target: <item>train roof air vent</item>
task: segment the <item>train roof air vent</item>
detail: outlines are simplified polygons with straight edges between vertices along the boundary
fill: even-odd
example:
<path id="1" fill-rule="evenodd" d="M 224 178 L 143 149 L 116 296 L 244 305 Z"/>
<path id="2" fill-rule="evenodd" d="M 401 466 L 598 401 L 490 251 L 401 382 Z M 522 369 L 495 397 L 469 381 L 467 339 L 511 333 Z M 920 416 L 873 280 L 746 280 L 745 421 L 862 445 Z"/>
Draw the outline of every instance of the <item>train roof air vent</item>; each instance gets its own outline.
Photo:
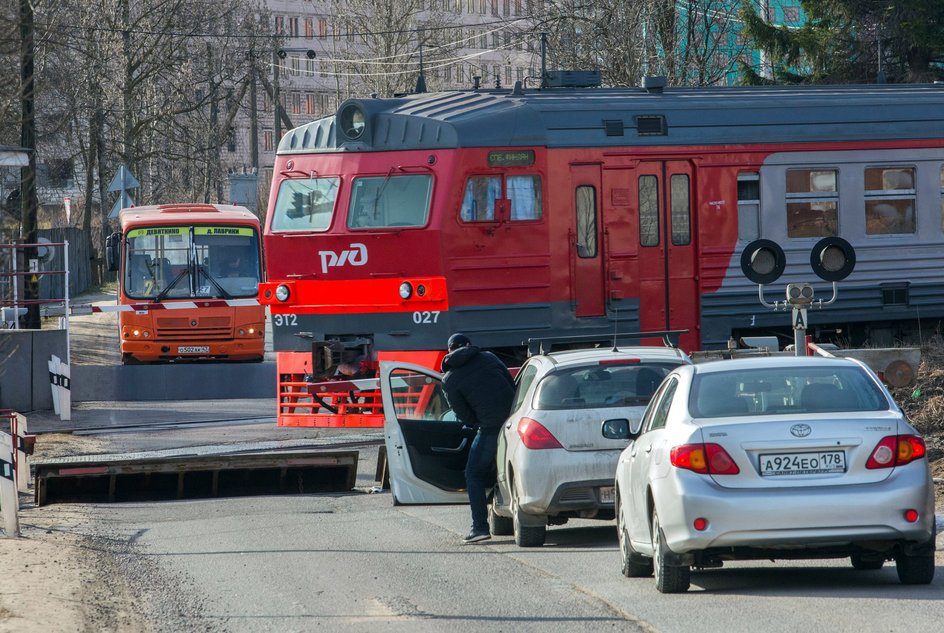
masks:
<path id="1" fill-rule="evenodd" d="M 664 115 L 642 115 L 634 117 L 634 119 L 639 136 L 663 135 L 667 135 L 667 127 Z"/>

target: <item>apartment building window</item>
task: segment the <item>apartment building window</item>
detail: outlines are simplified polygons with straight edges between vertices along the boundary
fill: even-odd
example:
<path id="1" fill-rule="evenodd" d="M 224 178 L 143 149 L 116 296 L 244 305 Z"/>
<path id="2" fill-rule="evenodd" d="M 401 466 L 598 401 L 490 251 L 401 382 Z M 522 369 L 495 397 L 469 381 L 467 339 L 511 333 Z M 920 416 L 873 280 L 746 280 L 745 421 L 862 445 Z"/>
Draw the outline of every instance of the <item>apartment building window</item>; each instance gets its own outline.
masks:
<path id="1" fill-rule="evenodd" d="M 319 73 L 321 77 L 326 77 L 328 74 L 328 64 L 324 61 L 320 61 L 319 64 Z"/>
<path id="2" fill-rule="evenodd" d="M 41 186 L 53 188 L 64 188 L 71 186 L 73 178 L 73 165 L 71 159 L 48 159 L 39 165 L 37 182 Z"/>
<path id="3" fill-rule="evenodd" d="M 301 96 L 299 92 L 293 92 L 291 95 L 291 110 L 292 114 L 301 114 Z"/>
<path id="4" fill-rule="evenodd" d="M 318 38 L 326 38 L 328 30 L 326 18 L 318 18 Z"/>
<path id="5" fill-rule="evenodd" d="M 471 14 L 475 13 L 475 0 L 467 0 L 466 9 L 467 13 Z"/>
<path id="6" fill-rule="evenodd" d="M 777 21 L 777 8 L 774 6 L 769 6 L 767 10 L 768 23 L 775 24 Z"/>
<path id="7" fill-rule="evenodd" d="M 301 75 L 301 60 L 300 56 L 296 55 L 292 55 L 290 59 L 290 70 L 292 75 L 297 76 Z"/>
<path id="8" fill-rule="evenodd" d="M 306 93 L 305 98 L 305 112 L 310 115 L 316 113 L 316 95 L 313 93 Z"/>
<path id="9" fill-rule="evenodd" d="M 353 41 L 355 34 L 351 24 L 349 23 L 345 25 L 345 34 L 348 41 Z"/>
<path id="10" fill-rule="evenodd" d="M 462 0 L 455 0 L 454 7 L 454 12 L 458 14 L 462 14 Z"/>
<path id="11" fill-rule="evenodd" d="M 315 74 L 315 59 L 306 59 L 306 68 L 305 75 L 312 78 Z"/>
<path id="12" fill-rule="evenodd" d="M 311 39 L 314 37 L 314 33 L 313 18 L 304 18 L 304 37 L 307 39 Z"/>
<path id="13" fill-rule="evenodd" d="M 290 17 L 288 22 L 289 26 L 289 35 L 292 37 L 298 37 L 299 33 L 299 17 Z"/>
<path id="14" fill-rule="evenodd" d="M 236 133 L 236 129 L 234 126 L 230 126 L 229 131 L 227 137 L 227 148 L 228 152 L 235 152 L 237 143 Z"/>
<path id="15" fill-rule="evenodd" d="M 512 68 L 510 65 L 506 65 L 505 68 L 505 81 L 506 85 L 511 85 L 512 81 Z"/>
<path id="16" fill-rule="evenodd" d="M 524 79 L 524 68 L 520 67 L 516 67 L 516 80 L 519 81 L 523 81 Z"/>
<path id="17" fill-rule="evenodd" d="M 495 32 L 492 32 L 492 48 L 496 49 L 500 47 L 500 35 L 497 31 L 493 31 Z"/>
<path id="18" fill-rule="evenodd" d="M 510 0 L 503 0 L 503 15 L 507 17 L 510 13 Z"/>
<path id="19" fill-rule="evenodd" d="M 275 16 L 274 21 L 274 29 L 276 34 L 284 34 L 285 25 L 284 24 L 284 16 Z"/>
<path id="20" fill-rule="evenodd" d="M 916 232 L 915 211 L 916 196 L 915 179 L 915 169 L 911 167 L 873 167 L 864 169 L 866 234 L 871 235 L 898 234 L 912 234 Z"/>
<path id="21" fill-rule="evenodd" d="M 490 0 L 490 5 L 491 15 L 496 16 L 498 16 L 498 0 Z"/>
<path id="22" fill-rule="evenodd" d="M 273 130 L 267 129 L 263 131 L 263 150 L 269 152 L 274 151 L 274 134 Z"/>
<path id="23" fill-rule="evenodd" d="M 521 0 L 515 0 L 514 5 L 514 15 L 520 15 L 522 11 L 522 4 Z"/>
<path id="24" fill-rule="evenodd" d="M 783 7 L 784 17 L 784 22 L 794 24 L 800 23 L 800 8 L 797 6 L 787 6 Z"/>
<path id="25" fill-rule="evenodd" d="M 478 13 L 484 15 L 486 12 L 486 0 L 479 0 L 478 11 Z"/>

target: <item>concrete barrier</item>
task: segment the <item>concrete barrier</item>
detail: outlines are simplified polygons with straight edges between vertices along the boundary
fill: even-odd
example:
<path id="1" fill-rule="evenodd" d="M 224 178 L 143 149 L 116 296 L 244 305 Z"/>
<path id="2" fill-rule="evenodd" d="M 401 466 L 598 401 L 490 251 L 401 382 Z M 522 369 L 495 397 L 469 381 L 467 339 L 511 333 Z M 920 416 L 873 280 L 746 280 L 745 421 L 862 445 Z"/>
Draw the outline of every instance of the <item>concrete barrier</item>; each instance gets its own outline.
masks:
<path id="1" fill-rule="evenodd" d="M 72 402 L 101 401 L 199 400 L 272 398 L 276 396 L 276 368 L 274 362 L 258 363 L 210 363 L 112 366 L 100 365 L 72 365 L 71 370 Z"/>
<path id="2" fill-rule="evenodd" d="M 49 379 L 48 360 L 53 354 L 65 359 L 67 348 L 67 336 L 65 330 L 0 330 L 0 408 L 27 411 L 53 408 L 52 394 Z"/>
<path id="3" fill-rule="evenodd" d="M 16 487 L 16 472 L 13 460 L 13 454 L 12 450 L 13 438 L 9 433 L 0 430 L 0 524 L 6 537 L 16 537 L 20 536 L 18 520 L 18 493 Z"/>

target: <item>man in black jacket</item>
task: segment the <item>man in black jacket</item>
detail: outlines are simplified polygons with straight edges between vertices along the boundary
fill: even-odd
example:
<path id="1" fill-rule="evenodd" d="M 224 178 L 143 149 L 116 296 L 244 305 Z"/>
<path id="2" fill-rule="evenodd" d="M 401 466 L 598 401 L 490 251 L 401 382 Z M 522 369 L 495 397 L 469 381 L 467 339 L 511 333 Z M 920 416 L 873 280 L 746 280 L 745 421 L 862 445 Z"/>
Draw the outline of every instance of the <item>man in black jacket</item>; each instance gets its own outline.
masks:
<path id="1" fill-rule="evenodd" d="M 472 345 L 470 338 L 458 332 L 448 339 L 449 352 L 443 360 L 443 389 L 451 407 L 470 434 L 475 433 L 468 457 L 465 474 L 472 517 L 471 532 L 462 540 L 466 543 L 473 543 L 490 539 L 487 512 L 487 490 L 494 486 L 498 435 L 511 409 L 515 389 L 514 380 L 505 365 L 493 354 Z"/>

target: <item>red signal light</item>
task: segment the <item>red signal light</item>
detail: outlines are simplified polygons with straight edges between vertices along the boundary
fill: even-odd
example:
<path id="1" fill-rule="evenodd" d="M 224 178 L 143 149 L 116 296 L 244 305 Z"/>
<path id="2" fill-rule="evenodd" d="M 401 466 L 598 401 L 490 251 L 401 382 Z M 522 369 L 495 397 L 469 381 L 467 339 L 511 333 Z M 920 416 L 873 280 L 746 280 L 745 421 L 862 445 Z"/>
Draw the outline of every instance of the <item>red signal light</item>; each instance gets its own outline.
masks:
<path id="1" fill-rule="evenodd" d="M 922 458 L 926 455 L 926 446 L 923 438 L 913 435 L 900 435 L 898 436 L 885 436 L 875 447 L 866 464 L 867 468 L 872 469 L 887 468 L 904 465 Z"/>
<path id="2" fill-rule="evenodd" d="M 711 443 L 704 444 L 689 444 L 673 447 L 670 451 L 670 461 L 673 466 L 694 471 L 702 474 L 723 475 L 733 475 L 739 473 L 739 468 L 724 448 L 717 444 Z"/>
<path id="3" fill-rule="evenodd" d="M 518 433 L 521 438 L 523 444 L 529 449 L 535 450 L 546 449 L 554 449 L 563 448 L 559 442 L 550 431 L 534 419 L 524 417 L 519 420 L 517 428 Z"/>

